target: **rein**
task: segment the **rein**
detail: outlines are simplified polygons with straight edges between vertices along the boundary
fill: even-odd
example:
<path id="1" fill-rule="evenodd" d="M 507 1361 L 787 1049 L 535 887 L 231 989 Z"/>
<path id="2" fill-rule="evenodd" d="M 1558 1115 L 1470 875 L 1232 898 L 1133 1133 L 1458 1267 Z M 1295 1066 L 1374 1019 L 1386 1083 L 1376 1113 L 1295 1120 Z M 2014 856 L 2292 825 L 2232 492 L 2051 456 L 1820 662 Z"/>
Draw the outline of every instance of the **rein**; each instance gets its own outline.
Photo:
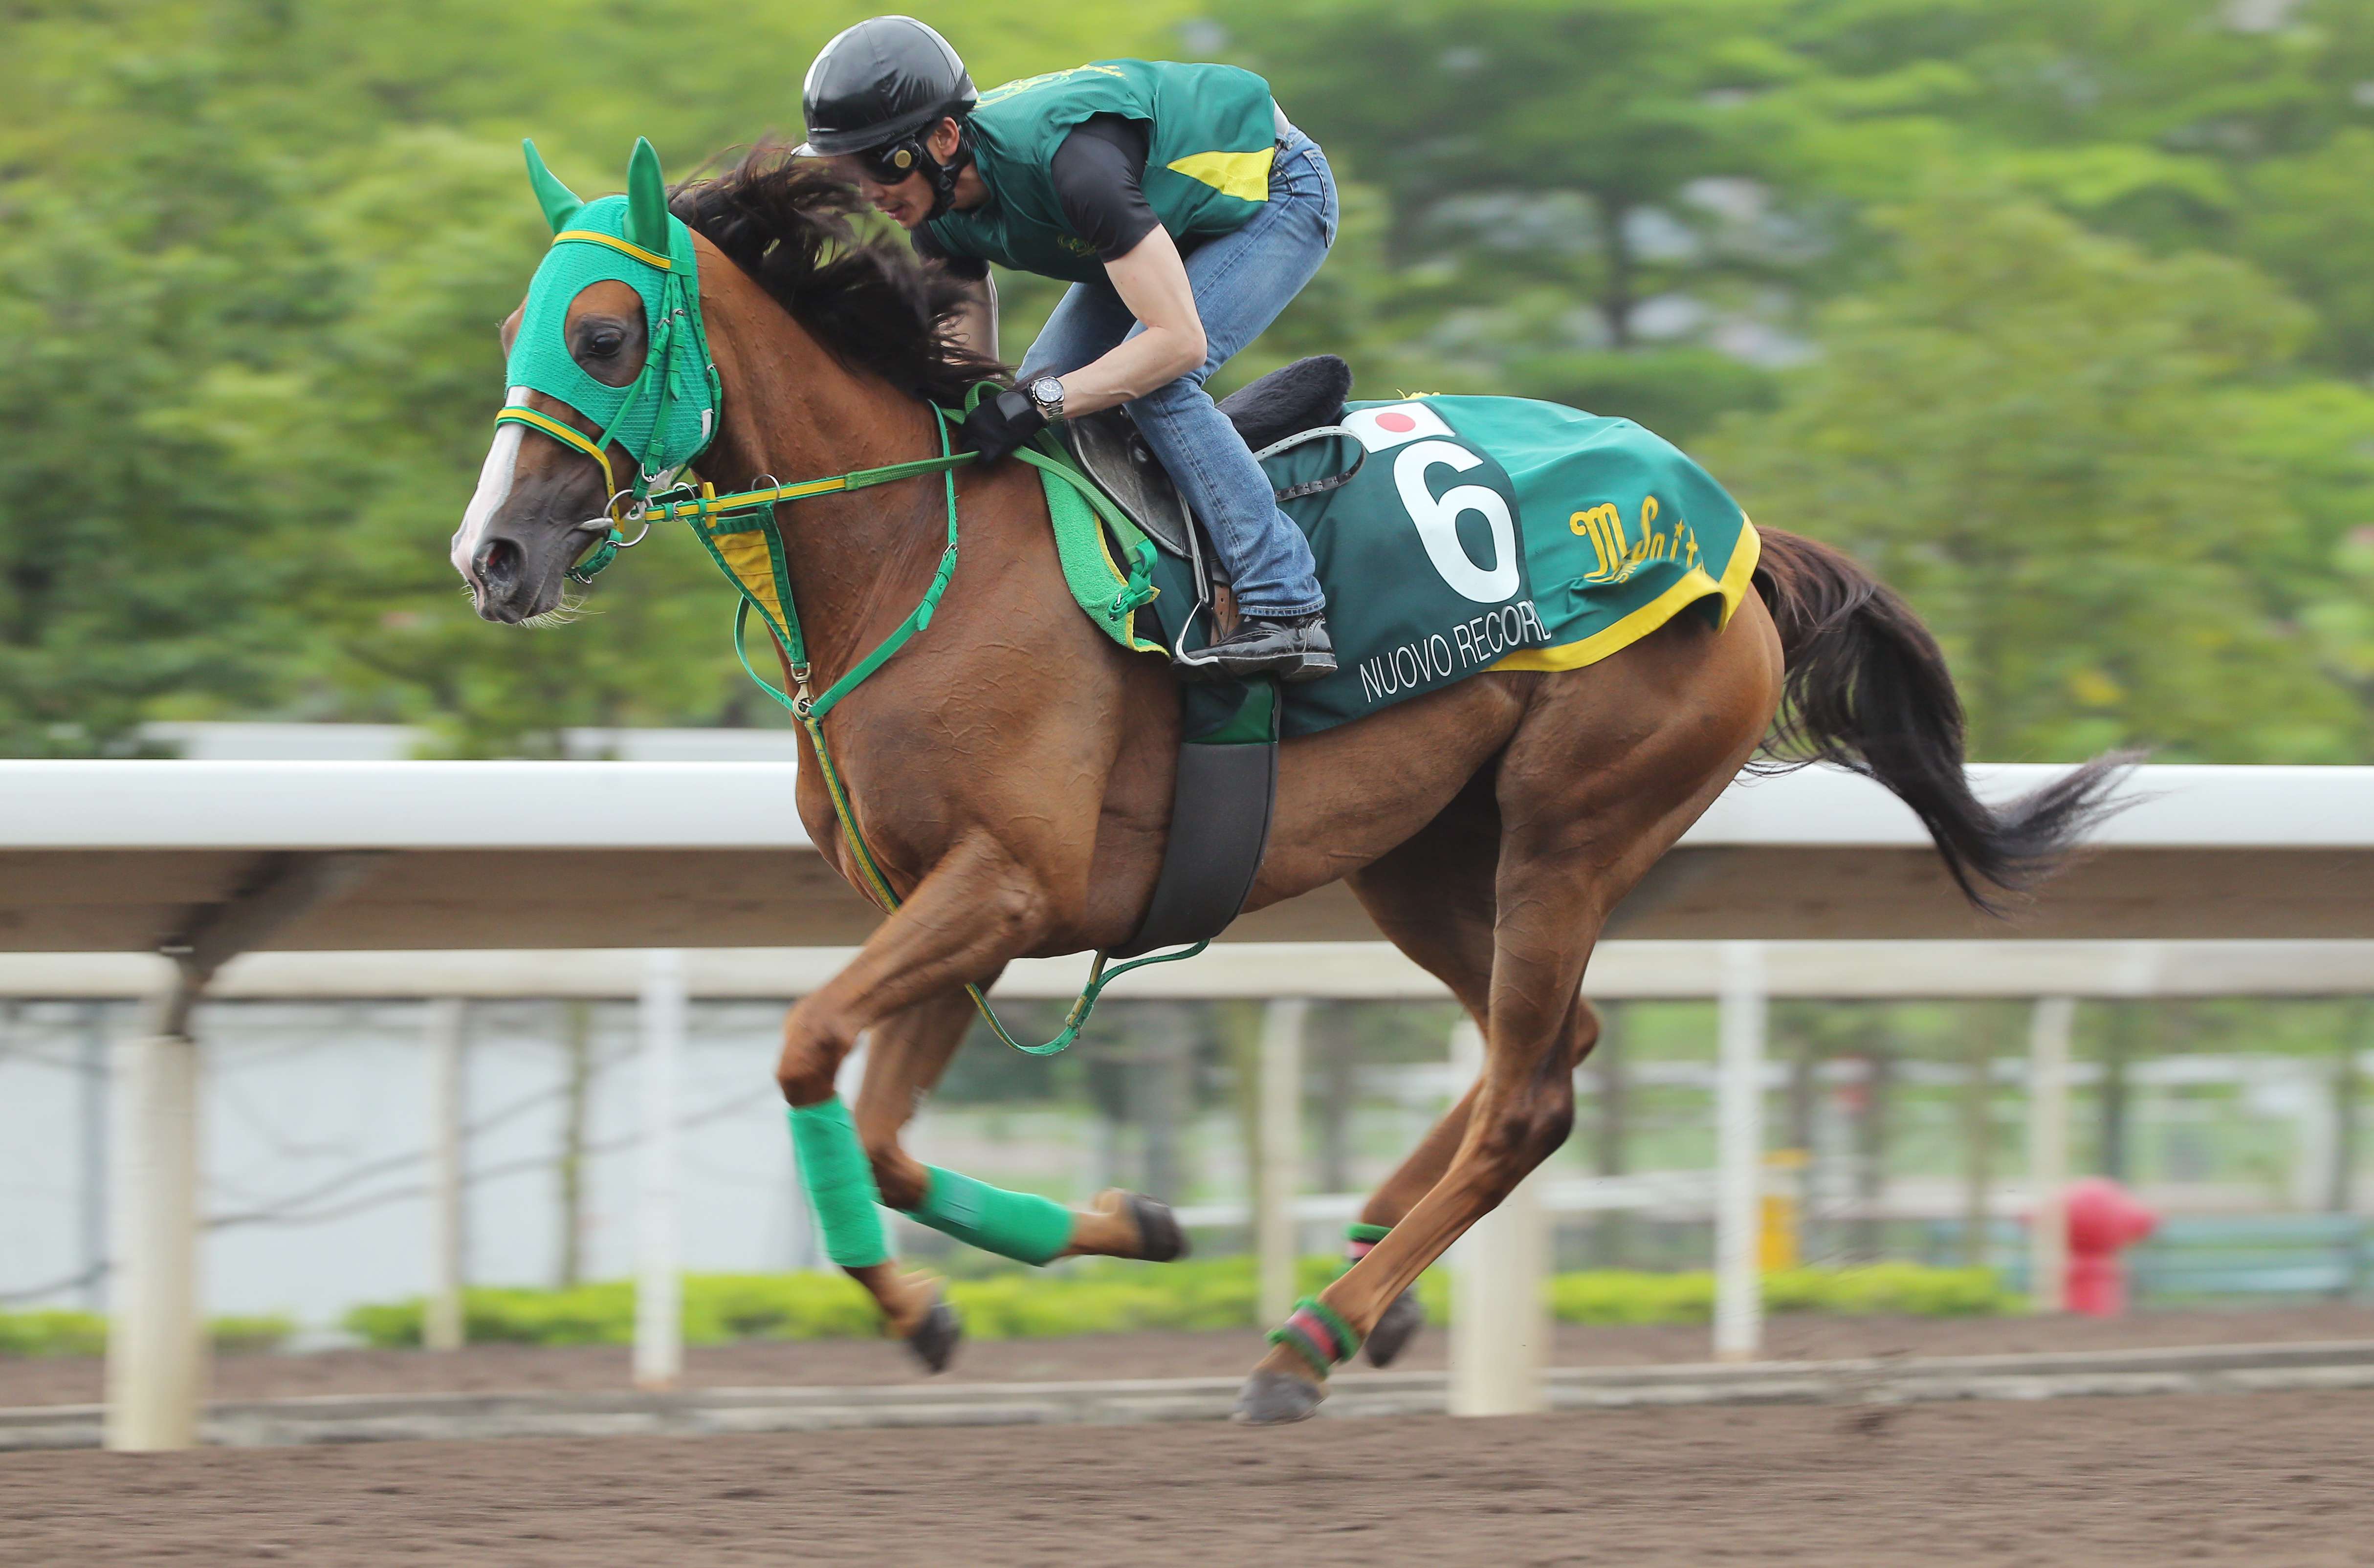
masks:
<path id="1" fill-rule="evenodd" d="M 808 736 L 845 845 L 879 907 L 894 912 L 902 904 L 862 836 L 848 790 L 830 755 L 821 722 L 829 713 L 929 624 L 953 577 L 958 556 L 958 518 L 954 470 L 979 458 L 977 452 L 950 451 L 950 410 L 932 404 L 940 447 L 939 455 L 819 478 L 718 495 L 711 485 L 680 484 L 647 497 L 648 474 L 639 462 L 634 489 L 613 494 L 602 518 L 582 527 L 590 530 L 609 524 L 608 538 L 569 576 L 586 584 L 659 521 L 683 521 L 697 526 L 721 517 L 772 509 L 784 504 L 937 473 L 944 477 L 948 536 L 936 570 L 920 603 L 883 640 L 820 695 L 810 691 L 811 666 L 793 595 L 782 596 L 783 658 L 794 689 L 787 694 L 761 677 L 747 658 L 744 638 L 752 602 L 746 588 L 739 592 L 732 634 L 737 659 L 753 682 L 792 714 Z M 1105 985 L 1134 968 L 1193 956 L 1208 946 L 1208 940 L 1173 952 L 1148 954 L 1111 966 L 1107 950 L 1097 951 L 1086 981 L 1056 1036 L 1040 1045 L 1028 1045 L 1009 1032 L 978 984 L 964 989 L 997 1039 L 1026 1055 L 1049 1056 L 1064 1050 L 1079 1036 Z M 573 427 L 524 408 L 506 408 L 498 419 L 544 432 L 597 462 L 609 477 L 606 451 Z M 667 385 L 662 355 L 688 347 L 708 360 L 697 313 L 689 333 L 662 333 L 629 398 L 639 400 L 648 379 Z M 1084 477 L 1058 460 L 1025 449 L 1013 455 L 1073 485 L 1104 516 L 1111 505 Z M 1122 598 L 1131 609 L 1153 596 L 1141 558 Z M 627 539 L 621 525 L 637 523 L 641 531 Z M 617 503 L 631 494 L 634 500 L 622 515 Z M 968 407 L 987 389 L 972 388 Z"/>

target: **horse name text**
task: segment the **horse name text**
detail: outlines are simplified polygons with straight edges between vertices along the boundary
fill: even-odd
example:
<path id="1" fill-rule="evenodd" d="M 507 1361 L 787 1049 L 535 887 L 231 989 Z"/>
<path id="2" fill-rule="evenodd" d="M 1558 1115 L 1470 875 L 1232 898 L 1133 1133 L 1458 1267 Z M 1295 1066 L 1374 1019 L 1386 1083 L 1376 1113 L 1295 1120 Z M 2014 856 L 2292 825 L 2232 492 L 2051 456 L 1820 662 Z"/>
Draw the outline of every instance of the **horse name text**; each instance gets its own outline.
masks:
<path id="1" fill-rule="evenodd" d="M 1404 643 L 1358 665 L 1365 701 L 1371 703 L 1490 662 L 1522 648 L 1548 645 L 1552 638 L 1529 598 L 1489 611 L 1419 640 Z"/>

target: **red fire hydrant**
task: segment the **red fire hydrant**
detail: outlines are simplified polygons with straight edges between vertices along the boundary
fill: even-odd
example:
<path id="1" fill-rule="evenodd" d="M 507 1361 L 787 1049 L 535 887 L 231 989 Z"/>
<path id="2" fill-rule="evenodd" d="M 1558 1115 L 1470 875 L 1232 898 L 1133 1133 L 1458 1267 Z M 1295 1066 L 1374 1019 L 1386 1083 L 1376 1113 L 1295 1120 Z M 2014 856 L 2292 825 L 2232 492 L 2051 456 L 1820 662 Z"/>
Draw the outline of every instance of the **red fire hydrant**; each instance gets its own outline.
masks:
<path id="1" fill-rule="evenodd" d="M 2127 1270 L 2118 1253 L 2153 1234 L 2159 1217 L 2117 1183 L 2103 1177 L 2086 1177 L 2068 1186 L 2064 1200 L 2067 1232 L 2065 1305 L 2070 1312 L 2108 1317 L 2122 1314 L 2127 1305 Z"/>

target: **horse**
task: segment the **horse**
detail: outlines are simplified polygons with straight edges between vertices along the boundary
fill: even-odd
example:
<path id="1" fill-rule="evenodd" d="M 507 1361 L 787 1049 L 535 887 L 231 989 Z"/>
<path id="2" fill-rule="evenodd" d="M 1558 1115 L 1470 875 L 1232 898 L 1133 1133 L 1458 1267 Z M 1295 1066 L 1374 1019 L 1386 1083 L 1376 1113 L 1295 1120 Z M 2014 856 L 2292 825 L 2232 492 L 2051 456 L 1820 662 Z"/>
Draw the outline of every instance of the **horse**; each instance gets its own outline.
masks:
<path id="1" fill-rule="evenodd" d="M 2103 810 L 2121 759 L 2102 756 L 2002 807 L 1980 802 L 1965 781 L 1962 712 L 1940 648 L 1903 601 L 1842 553 L 1769 528 L 1749 593 L 1724 629 L 1686 614 L 1597 663 L 1557 673 L 1485 673 L 1344 726 L 1281 744 L 1274 822 L 1248 910 L 1345 880 L 1384 936 L 1447 987 L 1483 1034 L 1482 1074 L 1364 1205 L 1367 1248 L 1251 1369 L 1237 1416 L 1255 1425 L 1302 1419 L 1319 1406 L 1327 1372 L 1366 1340 L 1381 1365 L 1414 1329 L 1417 1277 L 1568 1137 L 1575 1073 L 1601 1031 L 1581 985 L 1608 914 L 1747 765 L 1841 764 L 1874 777 L 1915 810 L 1969 900 L 1996 911 L 2056 868 Z M 1147 905 L 1164 852 L 1181 719 L 1180 693 L 1166 661 L 1126 652 L 1093 627 L 1066 592 L 1039 474 L 1011 461 L 954 471 L 964 551 L 930 624 L 832 711 L 830 750 L 851 813 L 897 904 L 843 970 L 787 1012 L 775 1078 L 793 1111 L 832 1103 L 837 1070 L 864 1034 L 871 1043 L 852 1121 L 881 1203 L 911 1208 L 930 1176 L 899 1133 L 963 1038 L 973 1010 L 964 987 L 990 987 L 1010 960 L 1122 946 Z M 942 451 L 942 408 L 1009 372 L 959 345 L 956 284 L 868 220 L 856 192 L 824 170 L 764 144 L 721 171 L 677 184 L 665 200 L 691 233 L 720 393 L 718 426 L 699 471 L 719 488 L 910 462 Z M 578 432 L 578 447 L 501 426 L 452 551 L 481 617 L 517 624 L 563 608 L 569 570 L 594 542 L 632 469 L 579 411 L 517 388 L 539 415 Z M 834 682 L 892 632 L 933 581 L 950 528 L 941 474 L 805 500 L 778 518 L 816 679 Z M 609 386 L 632 382 L 649 347 L 642 301 L 627 284 L 594 283 L 567 308 L 568 354 Z M 1062 1254 L 1164 1259 L 1182 1245 L 1168 1210 L 1134 1194 L 1109 1192 L 1075 1216 Z M 933 1281 L 879 1260 L 849 1269 L 927 1366 L 944 1365 L 955 1334 Z M 802 731 L 795 805 L 819 851 L 864 891 L 808 734 Z"/>

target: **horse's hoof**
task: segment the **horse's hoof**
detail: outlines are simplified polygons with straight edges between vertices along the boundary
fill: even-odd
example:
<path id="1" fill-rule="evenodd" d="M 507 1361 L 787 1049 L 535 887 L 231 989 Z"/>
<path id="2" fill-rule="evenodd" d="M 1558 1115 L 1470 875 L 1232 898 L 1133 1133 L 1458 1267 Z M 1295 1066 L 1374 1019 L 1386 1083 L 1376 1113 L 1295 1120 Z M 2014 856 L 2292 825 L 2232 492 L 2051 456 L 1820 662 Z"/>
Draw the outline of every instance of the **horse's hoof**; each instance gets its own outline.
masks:
<path id="1" fill-rule="evenodd" d="M 962 1337 L 961 1319 L 944 1293 L 938 1293 L 919 1327 L 903 1341 L 927 1372 L 936 1374 L 946 1370 L 952 1360 Z"/>
<path id="2" fill-rule="evenodd" d="M 1240 1425 L 1276 1425 L 1300 1422 L 1312 1416 L 1326 1395 L 1323 1386 L 1289 1375 L 1268 1370 L 1256 1370 L 1242 1387 L 1232 1417 Z"/>
<path id="3" fill-rule="evenodd" d="M 1139 1239 L 1138 1259 L 1164 1264 L 1185 1257 L 1190 1251 L 1190 1243 L 1169 1206 L 1141 1194 L 1128 1193 L 1125 1199 Z"/>
<path id="4" fill-rule="evenodd" d="M 1386 1368 L 1407 1346 L 1426 1320 L 1425 1310 L 1414 1288 L 1405 1290 L 1392 1302 L 1381 1316 L 1364 1343 L 1363 1351 L 1371 1366 Z"/>

